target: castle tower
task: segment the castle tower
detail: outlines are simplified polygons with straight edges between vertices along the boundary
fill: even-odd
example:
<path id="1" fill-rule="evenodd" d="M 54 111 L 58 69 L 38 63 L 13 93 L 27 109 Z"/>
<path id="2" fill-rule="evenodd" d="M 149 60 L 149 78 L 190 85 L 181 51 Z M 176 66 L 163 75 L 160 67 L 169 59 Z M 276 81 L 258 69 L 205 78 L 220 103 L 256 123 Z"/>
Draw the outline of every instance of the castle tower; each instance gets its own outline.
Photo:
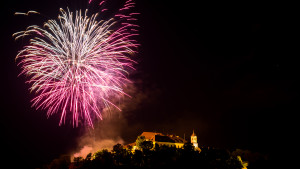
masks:
<path id="1" fill-rule="evenodd" d="M 194 132 L 194 131 L 193 129 L 193 134 L 191 136 L 191 142 L 194 146 L 196 150 L 198 148 L 197 137 Z"/>

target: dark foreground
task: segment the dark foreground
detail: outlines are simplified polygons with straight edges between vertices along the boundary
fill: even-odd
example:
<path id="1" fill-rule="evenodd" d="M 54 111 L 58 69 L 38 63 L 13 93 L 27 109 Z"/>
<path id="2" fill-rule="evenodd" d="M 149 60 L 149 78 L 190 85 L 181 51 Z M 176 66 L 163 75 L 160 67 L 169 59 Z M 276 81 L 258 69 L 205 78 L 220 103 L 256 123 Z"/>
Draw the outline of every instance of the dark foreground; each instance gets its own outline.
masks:
<path id="1" fill-rule="evenodd" d="M 268 156 L 257 153 L 254 153 L 247 150 L 242 150 L 238 149 L 231 151 L 223 149 L 207 148 L 202 148 L 201 151 L 194 151 L 194 147 L 190 144 L 185 144 L 183 149 L 178 149 L 173 147 L 161 146 L 155 146 L 155 148 L 145 145 L 142 150 L 136 150 L 133 154 L 130 147 L 126 149 L 121 145 L 117 143 L 111 152 L 104 150 L 99 151 L 93 154 L 89 154 L 84 158 L 80 157 L 74 158 L 71 163 L 70 156 L 62 156 L 58 159 L 54 159 L 51 163 L 42 167 L 42 168 L 61 169 L 85 169 L 108 168 L 124 169 L 161 168 L 187 168 L 220 169 L 251 169 L 270 168 Z"/>

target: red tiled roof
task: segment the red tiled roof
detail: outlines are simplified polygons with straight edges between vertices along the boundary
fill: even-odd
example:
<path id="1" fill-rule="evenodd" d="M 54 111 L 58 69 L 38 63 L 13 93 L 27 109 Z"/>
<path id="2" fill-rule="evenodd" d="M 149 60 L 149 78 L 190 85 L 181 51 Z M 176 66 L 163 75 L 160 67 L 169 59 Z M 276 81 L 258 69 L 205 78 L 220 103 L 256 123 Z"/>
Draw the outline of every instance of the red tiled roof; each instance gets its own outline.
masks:
<path id="1" fill-rule="evenodd" d="M 140 135 L 143 136 L 144 136 L 146 140 L 149 140 L 154 141 L 155 139 L 155 135 L 164 135 L 162 133 L 150 132 L 144 132 Z"/>

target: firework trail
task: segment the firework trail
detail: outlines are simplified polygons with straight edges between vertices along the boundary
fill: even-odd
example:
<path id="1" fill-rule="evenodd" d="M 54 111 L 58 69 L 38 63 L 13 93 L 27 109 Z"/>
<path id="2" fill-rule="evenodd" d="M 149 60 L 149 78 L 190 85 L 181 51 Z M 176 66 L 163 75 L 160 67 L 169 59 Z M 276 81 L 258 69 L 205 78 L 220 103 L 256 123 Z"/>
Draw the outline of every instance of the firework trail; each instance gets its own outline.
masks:
<path id="1" fill-rule="evenodd" d="M 138 44 L 133 38 L 137 33 L 135 34 L 137 25 L 130 23 L 135 20 L 134 16 L 139 13 L 132 13 L 124 14 L 123 10 L 127 11 L 135 6 L 132 0 L 128 0 L 114 17 L 107 20 L 98 20 L 97 18 L 108 9 L 103 9 L 98 13 L 88 16 L 88 9 L 83 12 L 77 10 L 74 14 L 67 9 L 67 11 L 60 9 L 60 13 L 57 20 L 49 20 L 45 23 L 43 28 L 35 25 L 30 26 L 24 31 L 18 32 L 12 35 L 16 40 L 20 38 L 30 36 L 30 43 L 17 53 L 16 59 L 22 70 L 20 74 L 26 75 L 28 79 L 27 83 L 31 84 L 30 91 L 34 91 L 36 95 L 32 101 L 32 106 L 38 109 L 46 109 L 48 117 L 56 113 L 60 112 L 60 120 L 59 125 L 65 122 L 66 118 L 72 118 L 73 126 L 77 126 L 81 119 L 86 124 L 93 127 L 93 119 L 97 118 L 102 119 L 101 113 L 103 109 L 113 106 L 119 109 L 111 100 L 127 94 L 123 92 L 123 86 L 130 82 L 127 78 L 128 74 L 127 69 L 133 69 L 134 62 L 130 57 L 138 51 L 136 51 Z M 31 13 L 39 13 L 34 11 L 30 11 L 26 13 L 17 12 L 16 15 L 28 15 Z M 99 6 L 103 5 L 104 1 L 100 1 Z M 96 0 L 89 0 L 90 3 Z"/>

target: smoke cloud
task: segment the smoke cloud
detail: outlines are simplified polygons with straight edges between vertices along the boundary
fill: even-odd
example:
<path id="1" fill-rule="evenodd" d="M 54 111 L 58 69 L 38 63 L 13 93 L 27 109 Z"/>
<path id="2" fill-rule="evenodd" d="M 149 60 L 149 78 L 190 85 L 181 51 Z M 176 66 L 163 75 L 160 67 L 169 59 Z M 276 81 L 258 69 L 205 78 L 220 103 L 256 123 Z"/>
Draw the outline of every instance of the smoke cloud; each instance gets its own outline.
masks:
<path id="1" fill-rule="evenodd" d="M 82 136 L 78 138 L 77 142 L 77 147 L 75 151 L 71 153 L 71 161 L 76 157 L 81 157 L 85 158 L 89 153 L 94 153 L 103 149 L 112 150 L 113 146 L 119 143 L 124 145 L 124 141 L 121 137 L 124 132 L 126 133 L 129 127 L 124 113 L 131 111 L 136 107 L 136 100 L 126 96 L 122 97 L 124 98 L 119 98 L 113 102 L 123 111 L 120 111 L 113 107 L 108 108 L 103 110 L 103 120 L 99 120 L 94 123 L 94 129 L 88 126 L 82 129 Z M 136 89 L 133 84 L 130 84 L 125 90 L 126 93 L 132 96 L 136 95 Z"/>
<path id="2" fill-rule="evenodd" d="M 71 157 L 72 161 L 74 157 L 81 157 L 85 158 L 89 153 L 94 153 L 103 149 L 112 150 L 113 146 L 119 143 L 124 145 L 124 141 L 121 137 L 122 129 L 122 125 L 127 125 L 126 121 L 119 113 L 113 112 L 114 113 L 111 112 L 105 116 L 103 120 L 99 121 L 94 125 L 94 129 L 88 127 L 83 129 L 84 130 L 82 136 L 78 138 L 77 143 L 78 141 L 78 147 L 75 152 L 72 153 Z"/>

